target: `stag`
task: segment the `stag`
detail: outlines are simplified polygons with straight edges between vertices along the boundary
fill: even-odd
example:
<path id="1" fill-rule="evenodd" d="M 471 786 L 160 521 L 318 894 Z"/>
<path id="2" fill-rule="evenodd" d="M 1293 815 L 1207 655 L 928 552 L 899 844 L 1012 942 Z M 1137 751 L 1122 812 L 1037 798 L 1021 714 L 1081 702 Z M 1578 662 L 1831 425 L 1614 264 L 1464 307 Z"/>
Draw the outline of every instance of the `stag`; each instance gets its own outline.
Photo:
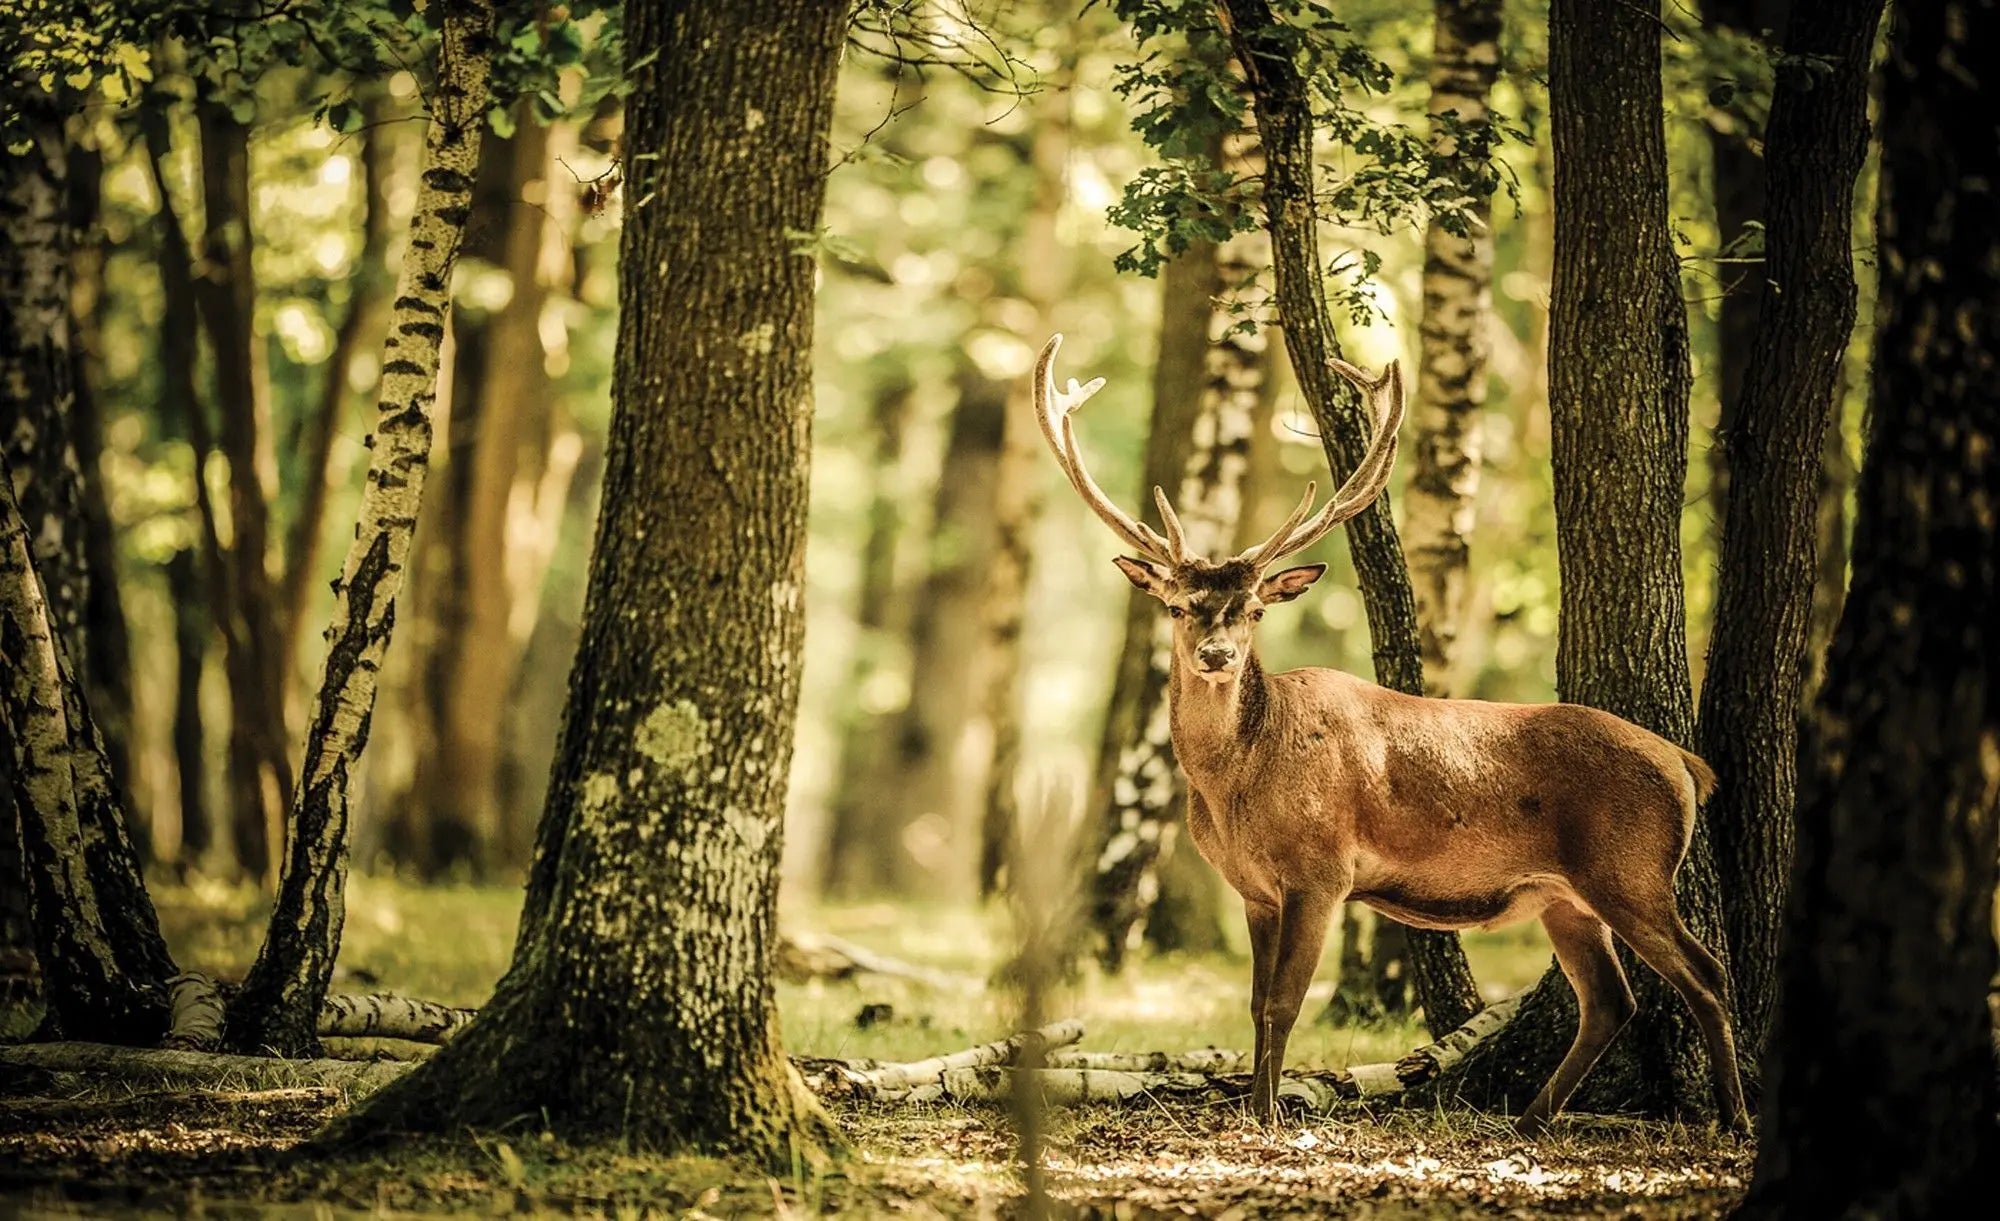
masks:
<path id="1" fill-rule="evenodd" d="M 1400 369 L 1393 361 L 1379 377 L 1336 359 L 1332 366 L 1365 395 L 1376 429 L 1359 467 L 1316 514 L 1313 483 L 1275 534 L 1239 554 L 1218 561 L 1191 554 L 1166 493 L 1153 488 L 1165 535 L 1119 510 L 1087 472 L 1072 415 L 1104 382 L 1057 388 L 1052 370 L 1061 334 L 1041 350 L 1034 400 L 1044 436 L 1079 497 L 1138 555 L 1115 560 L 1133 586 L 1163 603 L 1174 624 L 1169 691 L 1172 745 L 1189 782 L 1188 831 L 1198 850 L 1243 898 L 1253 954 L 1253 1115 L 1272 1119 L 1287 1045 L 1337 906 L 1353 899 L 1406 924 L 1432 929 L 1489 928 L 1539 916 L 1579 1001 L 1580 1023 L 1570 1050 L 1519 1120 L 1520 1130 L 1537 1133 L 1559 1111 L 1637 1007 L 1611 941 L 1614 933 L 1685 998 L 1705 1036 L 1721 1120 L 1744 1131 L 1744 1112 L 1722 966 L 1688 929 L 1676 907 L 1672 883 L 1715 775 L 1699 757 L 1645 729 L 1598 709 L 1568 704 L 1524 705 L 1410 696 L 1326 667 L 1267 674 L 1256 656 L 1254 629 L 1270 605 L 1298 598 L 1325 572 L 1323 563 L 1271 570 L 1374 502 L 1388 481 L 1405 404 Z"/>

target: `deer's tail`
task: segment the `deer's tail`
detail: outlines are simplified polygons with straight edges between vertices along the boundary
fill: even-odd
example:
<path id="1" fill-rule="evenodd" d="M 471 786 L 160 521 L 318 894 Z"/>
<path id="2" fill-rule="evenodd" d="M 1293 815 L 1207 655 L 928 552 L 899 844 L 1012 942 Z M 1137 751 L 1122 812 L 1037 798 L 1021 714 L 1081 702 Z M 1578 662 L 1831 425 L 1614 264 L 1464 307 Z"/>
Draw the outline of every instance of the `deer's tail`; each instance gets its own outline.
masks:
<path id="1" fill-rule="evenodd" d="M 1711 767 L 1699 756 L 1683 748 L 1677 748 L 1685 767 L 1695 784 L 1697 804 L 1704 802 L 1711 796 L 1717 785 L 1717 776 Z"/>

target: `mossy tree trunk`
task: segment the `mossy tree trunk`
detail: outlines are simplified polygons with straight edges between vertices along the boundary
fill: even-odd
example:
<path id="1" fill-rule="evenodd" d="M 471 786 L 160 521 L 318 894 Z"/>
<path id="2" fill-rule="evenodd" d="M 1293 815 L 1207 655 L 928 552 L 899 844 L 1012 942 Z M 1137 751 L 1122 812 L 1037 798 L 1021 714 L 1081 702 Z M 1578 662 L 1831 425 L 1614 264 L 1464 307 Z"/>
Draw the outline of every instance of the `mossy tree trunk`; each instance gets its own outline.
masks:
<path id="1" fill-rule="evenodd" d="M 622 305 L 610 450 L 580 650 L 513 964 L 476 1021 L 427 1064 L 377 1095 L 347 1126 L 347 1137 L 492 1126 L 528 1114 L 565 1137 L 739 1153 L 788 1172 L 832 1131 L 780 1051 L 771 974 L 783 808 L 802 660 L 805 522 L 809 475 L 814 264 L 795 239 L 819 228 L 835 71 L 844 35 L 845 5 L 827 0 L 786 0 L 761 6 L 632 6 L 626 11 L 628 52 L 641 67 L 627 102 L 627 212 L 621 245 Z"/>
<path id="2" fill-rule="evenodd" d="M 454 0 L 446 6 L 418 197 L 385 347 L 377 425 L 356 535 L 337 582 L 325 658 L 289 824 L 278 891 L 263 947 L 228 1012 L 225 1040 L 233 1049 L 305 1056 L 317 1051 L 316 1022 L 329 984 L 342 928 L 352 773 L 367 742 L 379 671 L 393 628 L 395 599 L 403 583 L 432 444 L 431 413 L 449 303 L 450 274 L 462 238 L 485 113 L 494 14 L 487 0 Z"/>
<path id="3" fill-rule="evenodd" d="M 1661 24 L 1651 11 L 1615 0 L 1558 0 L 1552 11 L 1550 89 L 1554 139 L 1555 262 L 1552 307 L 1550 414 L 1561 592 L 1556 681 L 1563 700 L 1603 708 L 1680 743 L 1691 742 L 1694 716 L 1686 644 L 1680 541 L 1689 383 L 1685 314 L 1669 229 L 1660 65 Z M 1620 946 L 1640 1012 L 1581 1088 L 1577 1106 L 1682 1115 L 1712 1114 L 1713 1105 L 1698 1033 L 1679 996 Z M 1440 1085 L 1483 1105 L 1524 1107 L 1569 1046 L 1576 1018 L 1575 995 L 1553 967 L 1509 1024 Z M 1716 870 L 1705 828 L 1699 823 L 1675 888 L 1682 916 L 1706 945 L 1723 949 Z"/>
<path id="4" fill-rule="evenodd" d="M 1266 224 L 1272 236 L 1277 308 L 1284 326 L 1287 350 L 1302 393 L 1311 408 L 1330 465 L 1342 476 L 1358 467 L 1372 428 L 1358 396 L 1326 362 L 1340 350 L 1323 290 L 1317 224 L 1313 111 L 1307 85 L 1291 59 L 1296 31 L 1279 20 L 1267 0 L 1227 0 L 1228 33 L 1251 88 L 1258 130 L 1267 162 L 1263 199 Z M 1393 521 L 1384 500 L 1346 522 L 1345 531 L 1371 633 L 1376 681 L 1387 688 L 1421 695 L 1424 683 L 1419 630 L 1409 572 Z M 1480 1009 L 1476 985 L 1455 934 L 1413 929 L 1410 936 L 1411 962 L 1431 1030 L 1441 1037 Z"/>
<path id="5" fill-rule="evenodd" d="M 1700 752 L 1719 775 L 1719 785 L 1704 814 L 1714 834 L 1729 949 L 1739 1045 L 1756 1056 L 1771 1020 L 1784 899 L 1791 864 L 1797 722 L 1804 689 L 1816 578 L 1817 515 L 1824 445 L 1856 310 L 1850 223 L 1854 187 L 1868 141 L 1869 64 L 1883 0 L 1827 0 L 1798 7 L 1783 39 L 1788 55 L 1811 57 L 1812 68 L 1780 65 L 1765 141 L 1765 275 L 1772 287 L 1762 299 L 1729 441 L 1732 490 L 1723 527 L 1714 617 L 1700 711 Z"/>
<path id="6" fill-rule="evenodd" d="M 1769 1042 L 1757 1172 L 1742 1217 L 1970 1216 L 1991 1207 L 2000 1152 L 1987 990 L 1997 965 L 1992 911 L 2000 820 L 2000 648 L 1991 626 L 2000 614 L 2000 334 L 2000 240 L 1989 222 L 1992 184 L 2000 181 L 2000 80 L 1990 50 L 2000 39 L 2000 5 L 1894 5 L 1881 102 L 1880 302 L 1871 388 L 1872 425 L 1857 500 L 1853 583 L 1820 696 L 1799 749 L 1798 855 L 1787 913 L 1778 1023 Z"/>

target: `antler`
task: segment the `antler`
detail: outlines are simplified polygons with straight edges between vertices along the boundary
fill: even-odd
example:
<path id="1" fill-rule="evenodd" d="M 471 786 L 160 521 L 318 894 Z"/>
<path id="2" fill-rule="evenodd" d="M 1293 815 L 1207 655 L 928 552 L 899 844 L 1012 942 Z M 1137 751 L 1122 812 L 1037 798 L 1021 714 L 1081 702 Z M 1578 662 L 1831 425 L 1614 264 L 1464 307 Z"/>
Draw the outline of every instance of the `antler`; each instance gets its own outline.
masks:
<path id="1" fill-rule="evenodd" d="M 1040 354 L 1035 375 L 1035 406 L 1041 429 L 1060 466 L 1081 498 L 1112 530 L 1147 559 L 1177 565 L 1185 558 L 1181 527 L 1160 488 L 1153 489 L 1169 534 L 1165 537 L 1123 512 L 1108 498 L 1087 471 L 1078 448 L 1071 414 L 1105 384 L 1101 377 L 1080 386 L 1073 378 L 1064 392 L 1057 389 L 1053 373 L 1053 360 L 1064 338 L 1059 332 L 1051 337 Z"/>
<path id="2" fill-rule="evenodd" d="M 1303 498 L 1288 519 L 1266 540 L 1236 557 L 1262 570 L 1284 556 L 1310 546 L 1334 527 L 1364 511 L 1383 490 L 1394 462 L 1405 404 L 1399 363 L 1391 360 L 1379 377 L 1337 358 L 1329 358 L 1330 367 L 1362 391 L 1376 428 L 1360 464 L 1319 513 L 1306 520 L 1316 495 L 1316 484 L 1308 482 Z"/>

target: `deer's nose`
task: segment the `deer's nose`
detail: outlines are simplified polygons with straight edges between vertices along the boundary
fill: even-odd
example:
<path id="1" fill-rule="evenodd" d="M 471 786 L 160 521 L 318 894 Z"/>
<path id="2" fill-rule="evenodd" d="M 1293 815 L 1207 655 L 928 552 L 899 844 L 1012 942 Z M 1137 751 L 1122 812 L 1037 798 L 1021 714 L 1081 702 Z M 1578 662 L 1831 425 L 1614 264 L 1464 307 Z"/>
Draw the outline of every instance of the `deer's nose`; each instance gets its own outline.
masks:
<path id="1" fill-rule="evenodd" d="M 1197 659 L 1205 670 L 1218 670 L 1228 667 L 1236 658 L 1236 649 L 1228 643 L 1205 642 L 1197 648 Z"/>

